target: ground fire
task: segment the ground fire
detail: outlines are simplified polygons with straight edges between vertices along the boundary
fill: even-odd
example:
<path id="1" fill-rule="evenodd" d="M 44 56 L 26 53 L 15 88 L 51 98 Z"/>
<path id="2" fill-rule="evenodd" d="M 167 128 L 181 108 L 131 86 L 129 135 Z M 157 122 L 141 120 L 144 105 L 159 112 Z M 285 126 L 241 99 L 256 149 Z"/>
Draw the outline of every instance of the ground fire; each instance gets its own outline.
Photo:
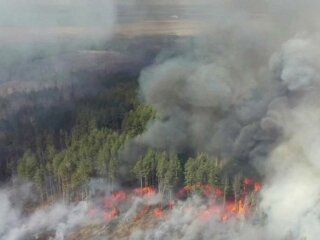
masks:
<path id="1" fill-rule="evenodd" d="M 138 198 L 142 199 L 142 206 L 138 209 L 133 218 L 134 222 L 141 219 L 147 214 L 151 212 L 155 218 L 160 220 L 165 218 L 175 207 L 176 203 L 180 201 L 184 201 L 194 195 L 200 196 L 204 202 L 204 207 L 197 214 L 199 220 L 207 221 L 214 217 L 223 222 L 233 218 L 246 218 L 250 216 L 251 211 L 254 206 L 252 199 L 256 197 L 257 193 L 261 190 L 261 183 L 249 178 L 244 178 L 240 196 L 236 199 L 233 197 L 226 197 L 222 189 L 213 186 L 209 184 L 202 184 L 186 186 L 177 191 L 171 199 L 163 200 L 160 202 L 153 203 L 151 200 L 157 196 L 159 192 L 156 188 L 151 186 L 125 191 L 113 191 L 110 195 L 104 196 L 102 201 L 101 206 L 94 206 L 88 210 L 88 216 L 93 217 L 101 216 L 104 221 L 109 222 L 121 216 L 121 214 L 125 213 L 132 204 L 134 200 Z M 194 210 L 192 206 L 188 206 L 184 211 L 190 211 Z"/>

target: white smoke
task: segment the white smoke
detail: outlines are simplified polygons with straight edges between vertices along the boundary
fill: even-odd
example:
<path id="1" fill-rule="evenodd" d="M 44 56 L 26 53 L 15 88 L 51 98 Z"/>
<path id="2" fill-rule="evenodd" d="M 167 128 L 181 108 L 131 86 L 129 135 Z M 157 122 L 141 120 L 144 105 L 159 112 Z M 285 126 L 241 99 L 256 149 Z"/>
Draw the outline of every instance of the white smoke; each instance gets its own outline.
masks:
<path id="1" fill-rule="evenodd" d="M 245 167 L 252 164 L 264 178 L 260 210 L 266 214 L 266 219 L 256 222 L 232 221 L 222 224 L 216 218 L 204 223 L 195 217 L 203 206 L 196 201 L 192 201 L 195 210 L 188 211 L 184 203 L 174 208 L 171 214 L 155 228 L 137 230 L 131 235 L 131 239 L 213 239 L 226 240 L 263 239 L 268 240 L 299 239 L 318 240 L 320 233 L 319 223 L 320 211 L 320 172 L 319 155 L 320 115 L 319 86 L 320 60 L 319 22 L 318 12 L 320 8 L 319 2 L 314 0 L 252 1 L 210 1 L 207 5 L 213 7 L 207 21 L 206 33 L 196 38 L 183 54 L 167 59 L 162 58 L 153 66 L 143 71 L 140 78 L 141 94 L 147 103 L 155 108 L 164 117 L 153 122 L 145 133 L 134 140 L 137 144 L 166 149 L 201 151 L 229 156 L 240 159 L 240 166 Z M 11 206 L 6 193 L 1 193 L 3 206 L 1 210 L 0 233 L 6 239 L 18 239 L 30 229 L 35 230 L 52 225 L 45 221 L 39 221 L 43 212 L 36 213 L 26 220 L 21 217 L 21 213 Z M 71 209 L 60 206 L 52 209 L 46 214 L 55 227 L 68 215 Z M 77 214 L 76 220 L 68 220 L 59 229 L 64 232 L 69 221 L 72 226 L 80 221 Z"/>
<path id="2" fill-rule="evenodd" d="M 23 212 L 24 207 L 23 204 L 30 202 L 31 192 L 31 185 L 24 185 L 18 188 L 2 188 L 0 191 L 0 239 L 7 240 L 35 239 L 42 233 L 52 233 L 52 236 L 57 240 L 63 240 L 66 234 L 76 226 L 86 223 L 87 218 L 86 217 L 88 207 L 87 203 L 83 202 L 76 204 L 67 205 L 62 203 L 56 203 L 50 206 L 43 207 L 36 210 L 32 213 L 27 213 Z"/>
<path id="3" fill-rule="evenodd" d="M 267 183 L 262 194 L 262 205 L 268 214 L 270 231 L 274 232 L 279 237 L 283 236 L 286 232 L 291 231 L 294 237 L 300 239 L 304 237 L 307 239 L 317 239 L 319 235 L 319 228 L 318 228 L 320 212 L 319 205 L 320 194 L 319 181 L 319 141 L 317 136 L 319 135 L 319 118 L 320 114 L 319 110 L 320 103 L 318 98 L 319 82 L 319 73 L 320 67 L 318 61 L 320 57 L 320 44 L 318 36 L 294 38 L 283 45 L 281 53 L 277 55 L 278 61 L 282 65 L 278 71 L 279 76 L 289 90 L 296 92 L 276 104 L 271 111 L 277 111 L 277 119 L 273 119 L 281 126 L 283 133 L 282 140 L 270 155 L 269 160 L 266 164 Z M 294 95 L 299 93 L 299 97 Z"/>
<path id="4" fill-rule="evenodd" d="M 163 149 L 172 148 L 178 151 L 191 150 L 195 152 L 200 151 L 229 156 L 240 161 L 238 165 L 244 169 L 249 165 L 254 165 L 265 179 L 262 195 L 261 210 L 267 217 L 262 225 L 255 226 L 249 223 L 220 225 L 215 224 L 204 227 L 191 223 L 180 223 L 181 215 L 168 220 L 159 227 L 146 233 L 135 232 L 132 239 L 163 239 L 169 236 L 156 237 L 158 233 L 171 232 L 167 229 L 185 229 L 187 235 L 177 236 L 176 239 L 305 239 L 315 240 L 319 238 L 320 196 L 319 160 L 320 100 L 319 102 L 320 65 L 319 18 L 316 13 L 320 8 L 318 1 L 269 1 L 214 1 L 210 2 L 217 8 L 212 10 L 206 34 L 195 39 L 193 45 L 188 47 L 184 54 L 174 58 L 162 59 L 153 66 L 143 71 L 140 78 L 141 94 L 147 103 L 155 108 L 164 118 L 155 120 L 143 134 L 134 140 L 138 144 Z M 191 235 L 200 230 L 202 236 Z"/>

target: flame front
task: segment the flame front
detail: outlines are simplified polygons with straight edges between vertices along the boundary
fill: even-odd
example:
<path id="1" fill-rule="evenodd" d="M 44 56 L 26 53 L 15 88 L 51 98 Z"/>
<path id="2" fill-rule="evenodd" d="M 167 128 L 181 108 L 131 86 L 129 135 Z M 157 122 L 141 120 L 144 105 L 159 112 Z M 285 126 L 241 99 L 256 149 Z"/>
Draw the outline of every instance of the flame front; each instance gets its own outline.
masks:
<path id="1" fill-rule="evenodd" d="M 105 221 L 110 221 L 120 216 L 125 210 L 120 209 L 122 204 L 130 206 L 134 198 L 141 198 L 145 200 L 144 205 L 136 214 L 133 220 L 138 221 L 146 216 L 147 214 L 152 213 L 153 217 L 160 220 L 165 218 L 175 207 L 177 201 L 183 201 L 183 199 L 187 199 L 194 194 L 200 194 L 205 201 L 204 207 L 197 214 L 199 220 L 203 221 L 207 221 L 213 218 L 216 218 L 223 222 L 224 222 L 232 218 L 247 218 L 252 211 L 253 203 L 249 201 L 249 197 L 252 198 L 252 194 L 257 194 L 261 189 L 261 185 L 260 183 L 249 178 L 245 178 L 242 185 L 241 194 L 238 199 L 234 199 L 226 198 L 225 194 L 221 188 L 206 184 L 189 185 L 182 188 L 175 193 L 174 198 L 164 203 L 154 205 L 150 204 L 148 200 L 152 199 L 158 193 L 157 189 L 151 186 L 133 189 L 132 191 L 114 191 L 109 195 L 104 197 L 102 203 L 102 219 Z M 95 206 L 88 210 L 88 216 L 92 217 L 101 214 L 99 208 Z M 194 206 L 189 206 L 190 210 L 194 209 Z"/>

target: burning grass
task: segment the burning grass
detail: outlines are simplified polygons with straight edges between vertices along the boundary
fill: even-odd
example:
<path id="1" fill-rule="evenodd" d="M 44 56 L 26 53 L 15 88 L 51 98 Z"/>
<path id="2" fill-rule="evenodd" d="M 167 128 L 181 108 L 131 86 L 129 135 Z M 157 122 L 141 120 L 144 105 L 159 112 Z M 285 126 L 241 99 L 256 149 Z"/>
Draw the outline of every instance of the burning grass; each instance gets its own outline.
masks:
<path id="1" fill-rule="evenodd" d="M 241 221 L 249 218 L 255 207 L 255 200 L 261 188 L 261 184 L 253 179 L 245 178 L 242 185 L 241 194 L 238 199 L 227 197 L 222 189 L 206 184 L 201 184 L 190 186 L 186 186 L 175 193 L 174 197 L 170 198 L 165 198 L 156 188 L 152 187 L 137 188 L 130 191 L 115 191 L 108 195 L 103 196 L 102 200 L 89 208 L 87 214 L 90 221 L 94 223 L 78 229 L 69 235 L 68 239 L 72 240 L 79 239 L 88 239 L 99 236 L 108 236 L 109 239 L 118 239 L 127 238 L 134 232 L 139 229 L 150 229 L 155 228 L 169 219 L 173 212 L 178 210 L 187 215 L 194 215 L 197 221 L 204 224 L 214 219 L 222 223 L 233 219 Z M 201 201 L 196 204 L 189 200 L 195 197 Z"/>

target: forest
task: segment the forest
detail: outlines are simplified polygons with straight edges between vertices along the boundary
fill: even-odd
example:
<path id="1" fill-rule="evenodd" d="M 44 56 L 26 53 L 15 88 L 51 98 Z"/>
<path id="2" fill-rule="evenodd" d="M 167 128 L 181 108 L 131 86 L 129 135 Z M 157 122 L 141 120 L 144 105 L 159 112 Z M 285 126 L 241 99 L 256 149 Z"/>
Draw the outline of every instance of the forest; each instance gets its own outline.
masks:
<path id="1" fill-rule="evenodd" d="M 44 89 L 25 92 L 15 92 L 8 96 L 0 97 L 1 113 L 0 117 L 1 175 L 2 182 L 14 179 L 23 182 L 32 182 L 42 202 L 54 199 L 62 199 L 67 202 L 87 199 L 90 195 L 90 189 L 89 184 L 92 179 L 100 179 L 114 191 L 118 187 L 154 187 L 161 193 L 169 194 L 184 186 L 199 186 L 203 184 L 208 184 L 222 190 L 224 198 L 239 199 L 243 188 L 244 176 L 230 165 L 226 159 L 222 159 L 218 156 L 210 156 L 204 152 L 176 152 L 166 149 L 144 149 L 134 161 L 128 161 L 122 154 L 130 142 L 145 131 L 149 124 L 155 119 L 166 120 L 150 106 L 146 105 L 139 95 L 138 88 L 138 76 L 139 68 L 134 72 L 127 70 L 96 78 L 94 84 L 86 82 L 84 77 L 74 84 L 61 86 L 53 85 Z M 150 47 L 145 53 L 150 64 L 156 53 L 154 39 L 149 41 Z M 125 48 L 126 41 L 117 45 L 117 50 Z M 132 49 L 136 48 L 134 41 L 128 48 Z M 168 45 L 168 39 L 159 43 Z M 86 92 L 82 89 L 92 89 Z"/>
<path id="2" fill-rule="evenodd" d="M 68 1 L 24 0 L 0 1 L 0 240 L 77 240 L 100 239 L 157 240 L 161 239 L 278 240 L 318 240 L 320 233 L 320 164 L 319 160 L 320 132 L 320 49 L 319 0 L 169 0 L 88 0 Z"/>

